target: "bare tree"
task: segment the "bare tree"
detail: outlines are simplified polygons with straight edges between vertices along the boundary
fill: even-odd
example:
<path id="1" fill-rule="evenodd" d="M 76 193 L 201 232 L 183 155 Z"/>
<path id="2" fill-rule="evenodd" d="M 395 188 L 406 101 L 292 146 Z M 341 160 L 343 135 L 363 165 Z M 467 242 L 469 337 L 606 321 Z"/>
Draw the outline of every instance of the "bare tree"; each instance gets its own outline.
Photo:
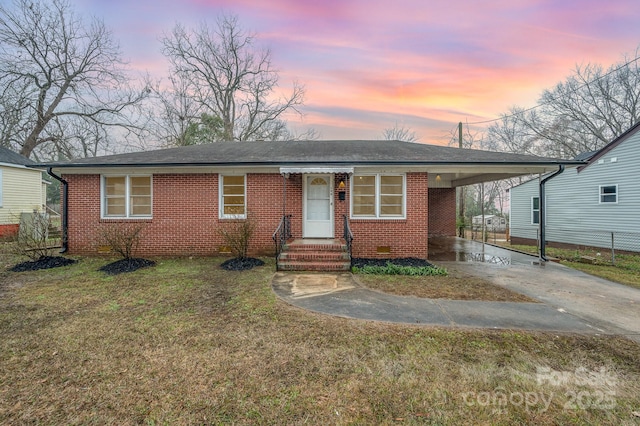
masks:
<path id="1" fill-rule="evenodd" d="M 625 57 L 623 62 L 612 66 L 606 71 L 599 65 L 590 64 L 576 67 L 572 75 L 552 89 L 544 91 L 539 100 L 540 107 L 527 110 L 515 106 L 487 131 L 487 138 L 501 150 L 565 158 L 571 158 L 583 152 L 597 150 L 638 122 L 640 118 L 640 68 L 637 61 L 640 51 L 636 50 L 634 58 Z"/>
<path id="2" fill-rule="evenodd" d="M 188 91 L 202 112 L 221 119 L 223 126 L 221 140 L 270 140 L 286 138 L 288 134 L 283 116 L 285 112 L 296 110 L 304 101 L 304 88 L 295 82 L 292 93 L 287 97 L 275 99 L 274 93 L 278 85 L 278 72 L 272 67 L 270 51 L 255 48 L 255 36 L 246 32 L 240 27 L 237 16 L 224 16 L 218 19 L 214 28 L 210 28 L 205 22 L 196 29 L 191 30 L 178 23 L 169 35 L 162 39 L 164 53 L 171 63 L 173 73 L 187 79 Z"/>
<path id="3" fill-rule="evenodd" d="M 409 128 L 402 125 L 397 122 L 395 122 L 393 127 L 389 127 L 382 130 L 382 139 L 387 140 L 396 140 L 408 142 L 417 142 L 419 138 L 417 137 L 416 133 Z"/>
<path id="4" fill-rule="evenodd" d="M 75 14 L 66 0 L 54 0 L 47 2 L 32 0 L 15 0 L 12 7 L 0 4 L 0 94 L 3 111 L 18 111 L 11 126 L 3 126 L 3 144 L 11 145 L 25 156 L 30 156 L 36 147 L 49 142 L 60 144 L 72 141 L 81 142 L 82 138 L 69 134 L 73 129 L 94 125 L 119 127 L 128 131 L 135 127 L 132 121 L 132 110 L 146 95 L 146 90 L 136 91 L 128 87 L 125 65 L 121 59 L 119 48 L 102 22 L 96 19 L 87 24 Z M 68 123 L 72 121 L 77 122 L 73 126 Z"/>

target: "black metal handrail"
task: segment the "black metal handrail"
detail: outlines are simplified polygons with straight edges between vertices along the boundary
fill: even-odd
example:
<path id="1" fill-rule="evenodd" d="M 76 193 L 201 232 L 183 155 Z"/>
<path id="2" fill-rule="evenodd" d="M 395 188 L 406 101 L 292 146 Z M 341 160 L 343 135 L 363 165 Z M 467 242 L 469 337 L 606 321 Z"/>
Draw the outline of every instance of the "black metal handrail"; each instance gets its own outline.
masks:
<path id="1" fill-rule="evenodd" d="M 292 215 L 283 215 L 278 226 L 274 232 L 272 238 L 275 244 L 276 254 L 275 252 L 276 262 L 276 267 L 278 264 L 278 258 L 283 249 L 285 244 L 291 237 L 291 219 Z"/>
<path id="2" fill-rule="evenodd" d="M 350 260 L 352 257 L 352 243 L 354 239 L 353 234 L 350 227 L 347 215 L 343 215 L 343 221 L 344 225 L 343 230 L 343 237 L 346 243 L 349 256 Z"/>

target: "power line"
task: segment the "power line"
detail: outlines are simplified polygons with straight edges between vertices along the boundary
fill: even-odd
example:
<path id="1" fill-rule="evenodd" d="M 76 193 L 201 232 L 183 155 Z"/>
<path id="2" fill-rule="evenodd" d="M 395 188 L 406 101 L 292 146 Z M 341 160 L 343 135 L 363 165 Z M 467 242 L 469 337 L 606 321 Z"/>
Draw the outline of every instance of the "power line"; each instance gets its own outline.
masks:
<path id="1" fill-rule="evenodd" d="M 547 105 L 556 100 L 556 98 L 552 98 L 546 102 L 541 103 L 529 108 L 507 115 L 498 118 L 470 123 L 468 122 L 465 124 L 470 125 L 483 124 L 495 122 L 504 119 L 514 117 L 533 110 L 540 107 Z M 636 56 L 636 57 L 623 64 L 618 67 L 611 70 L 605 74 L 591 81 L 586 82 L 572 90 L 569 92 L 575 92 L 598 81 L 603 79 L 625 67 L 627 67 L 631 64 L 640 60 L 640 56 Z"/>

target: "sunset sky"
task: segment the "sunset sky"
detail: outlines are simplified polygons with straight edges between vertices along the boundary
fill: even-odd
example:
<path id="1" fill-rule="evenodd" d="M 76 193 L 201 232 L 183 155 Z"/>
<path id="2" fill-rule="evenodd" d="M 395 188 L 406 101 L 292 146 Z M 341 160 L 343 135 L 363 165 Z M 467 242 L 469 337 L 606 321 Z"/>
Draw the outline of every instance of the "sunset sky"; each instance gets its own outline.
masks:
<path id="1" fill-rule="evenodd" d="M 260 44 L 270 48 L 274 64 L 280 72 L 281 89 L 287 91 L 294 79 L 307 86 L 303 118 L 291 117 L 290 126 L 299 132 L 309 127 L 318 130 L 321 139 L 379 139 L 383 129 L 398 123 L 415 130 L 421 142 L 447 144 L 458 121 L 473 122 L 494 119 L 514 105 L 532 108 L 543 90 L 563 81 L 578 64 L 599 63 L 606 67 L 623 60 L 624 53 L 633 58 L 640 43 L 640 9 L 636 0 L 507 0 L 485 1 L 441 0 L 159 0 L 70 0 L 80 14 L 102 18 L 120 43 L 124 56 L 133 68 L 160 78 L 168 75 L 168 63 L 161 53 L 160 37 L 178 22 L 193 28 L 203 19 L 212 23 L 220 13 L 237 14 L 243 27 L 256 33 Z"/>

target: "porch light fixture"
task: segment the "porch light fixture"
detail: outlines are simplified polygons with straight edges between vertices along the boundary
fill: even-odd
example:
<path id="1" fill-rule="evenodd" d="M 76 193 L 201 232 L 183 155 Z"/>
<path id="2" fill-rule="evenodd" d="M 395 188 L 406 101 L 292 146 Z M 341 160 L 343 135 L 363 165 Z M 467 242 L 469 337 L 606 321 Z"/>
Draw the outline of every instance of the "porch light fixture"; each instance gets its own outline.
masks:
<path id="1" fill-rule="evenodd" d="M 346 187 L 345 180 L 344 178 L 340 178 L 338 185 L 338 198 L 340 201 L 344 201 L 346 200 L 346 196 L 345 187 Z"/>
<path id="2" fill-rule="evenodd" d="M 437 174 L 436 177 L 436 182 L 440 182 L 441 181 L 441 177 L 440 174 Z"/>

